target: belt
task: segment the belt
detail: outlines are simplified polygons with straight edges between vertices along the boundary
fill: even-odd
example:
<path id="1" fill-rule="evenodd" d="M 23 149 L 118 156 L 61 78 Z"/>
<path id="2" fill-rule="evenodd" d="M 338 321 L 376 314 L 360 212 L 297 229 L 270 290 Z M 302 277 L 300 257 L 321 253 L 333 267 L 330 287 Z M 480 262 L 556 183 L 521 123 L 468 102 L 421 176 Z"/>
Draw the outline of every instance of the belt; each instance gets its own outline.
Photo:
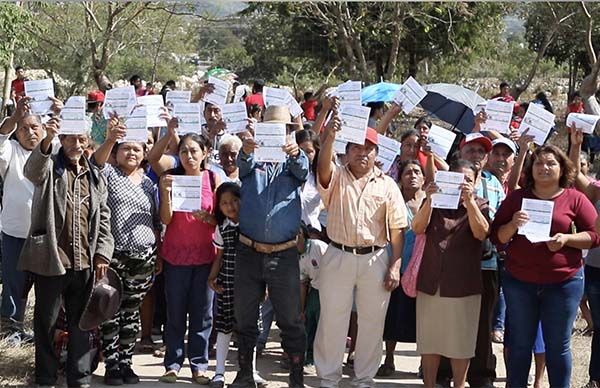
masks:
<path id="1" fill-rule="evenodd" d="M 239 233 L 239 241 L 245 245 L 250 247 L 256 251 L 262 253 L 269 254 L 283 251 L 295 246 L 297 243 L 296 239 L 291 240 L 281 243 L 277 244 L 273 244 L 263 243 L 257 242 Z"/>
<path id="2" fill-rule="evenodd" d="M 382 247 L 376 246 L 354 247 L 352 247 L 337 243 L 338 242 L 331 241 L 330 244 L 336 248 L 337 248 L 346 252 L 352 253 L 355 255 L 362 255 L 370 253 L 373 253 L 381 249 L 382 249 Z"/>

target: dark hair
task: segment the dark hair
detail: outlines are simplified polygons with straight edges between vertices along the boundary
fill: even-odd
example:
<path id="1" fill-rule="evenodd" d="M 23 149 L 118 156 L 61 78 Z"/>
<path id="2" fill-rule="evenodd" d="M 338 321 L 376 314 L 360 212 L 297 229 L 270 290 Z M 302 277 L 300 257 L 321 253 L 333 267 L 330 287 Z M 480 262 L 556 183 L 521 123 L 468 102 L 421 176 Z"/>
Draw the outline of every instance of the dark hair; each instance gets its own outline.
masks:
<path id="1" fill-rule="evenodd" d="M 173 80 L 169 80 L 164 84 L 167 86 L 175 88 L 176 86 L 176 82 Z"/>
<path id="2" fill-rule="evenodd" d="M 295 139 L 297 144 L 299 145 L 307 141 L 311 141 L 315 150 L 315 156 L 311 165 L 310 168 L 316 181 L 317 169 L 317 161 L 319 156 L 320 150 L 320 143 L 319 136 L 311 130 L 304 129 L 295 132 Z"/>
<path id="3" fill-rule="evenodd" d="M 426 125 L 429 128 L 431 128 L 432 124 L 431 120 L 426 116 L 422 116 L 416 121 L 413 127 L 416 129 L 422 124 Z"/>
<path id="4" fill-rule="evenodd" d="M 479 172 L 479 170 L 475 165 L 475 164 L 467 160 L 458 158 L 450 162 L 449 171 L 453 171 L 456 172 L 457 170 L 461 170 L 466 168 L 472 170 L 475 176 L 477 176 Z"/>
<path id="5" fill-rule="evenodd" d="M 575 91 L 572 95 L 572 98 L 579 97 L 581 97 L 581 95 L 579 91 Z"/>
<path id="6" fill-rule="evenodd" d="M 401 143 L 409 137 L 414 136 L 419 137 L 419 132 L 415 129 L 410 128 L 401 133 L 400 141 Z"/>
<path id="7" fill-rule="evenodd" d="M 134 82 L 141 81 L 141 77 L 140 76 L 136 74 L 137 75 L 132 75 L 129 80 L 130 84 L 133 84 Z"/>
<path id="8" fill-rule="evenodd" d="M 227 218 L 223 213 L 220 208 L 219 204 L 222 196 L 226 193 L 232 193 L 236 198 L 241 198 L 240 190 L 240 186 L 233 182 L 224 182 L 216 189 L 216 196 L 215 217 L 217 221 L 218 225 L 221 225 Z"/>
<path id="9" fill-rule="evenodd" d="M 305 92 L 303 96 L 304 100 L 307 100 L 311 98 L 314 94 L 313 92 Z"/>
<path id="10" fill-rule="evenodd" d="M 348 142 L 345 147 L 345 153 L 347 156 L 350 147 L 353 145 L 363 145 L 363 144 Z M 378 145 L 375 145 L 376 152 L 378 155 L 379 147 Z"/>
<path id="11" fill-rule="evenodd" d="M 197 143 L 205 154 L 211 147 L 212 142 L 203 135 L 195 133 L 188 133 L 181 137 L 177 147 L 178 155 L 185 141 L 189 139 Z M 171 170 L 170 174 L 175 175 L 184 175 L 185 171 L 181 162 L 178 167 Z M 201 168 L 204 169 L 206 168 L 206 157 L 201 163 Z"/>
<path id="12" fill-rule="evenodd" d="M 398 174 L 398 184 L 400 184 L 401 180 L 404 170 L 410 166 L 415 165 L 419 167 L 423 176 L 425 175 L 425 172 L 423 167 L 419 161 L 417 160 L 411 159 L 413 160 L 406 160 L 400 163 L 398 169 L 399 173 Z"/>
<path id="13" fill-rule="evenodd" d="M 15 72 L 16 72 L 20 70 L 24 70 L 23 66 L 18 65 L 18 66 L 15 67 Z"/>
<path id="14" fill-rule="evenodd" d="M 561 170 L 561 175 L 559 179 L 559 187 L 564 188 L 570 187 L 574 182 L 576 175 L 576 169 L 574 165 L 564 152 L 554 145 L 544 145 L 537 148 L 532 154 L 525 168 L 525 177 L 526 181 L 525 186 L 528 188 L 533 188 L 535 183 L 533 177 L 533 165 L 536 159 L 542 154 L 553 154 L 559 163 Z"/>
<path id="15" fill-rule="evenodd" d="M 264 80 L 260 79 L 258 79 L 254 81 L 253 86 L 253 92 L 255 93 L 262 92 L 263 88 L 265 85 L 265 84 Z"/>
<path id="16" fill-rule="evenodd" d="M 250 116 L 254 114 L 262 111 L 262 109 L 260 105 L 257 104 L 253 104 L 249 106 L 248 111 L 248 115 Z"/>
<path id="17" fill-rule="evenodd" d="M 379 101 L 377 102 L 371 102 L 367 103 L 367 107 L 371 108 L 370 115 L 371 118 L 375 113 L 377 110 L 382 109 L 384 108 L 385 104 L 384 102 L 379 102 Z"/>
<path id="18" fill-rule="evenodd" d="M 500 83 L 500 89 L 504 88 L 505 87 L 510 87 L 510 85 L 506 82 L 504 81 Z"/>
<path id="19" fill-rule="evenodd" d="M 536 99 L 540 101 L 544 107 L 544 109 L 552 113 L 553 113 L 553 108 L 550 102 L 547 97 L 547 96 L 544 92 L 540 92 L 536 94 Z"/>

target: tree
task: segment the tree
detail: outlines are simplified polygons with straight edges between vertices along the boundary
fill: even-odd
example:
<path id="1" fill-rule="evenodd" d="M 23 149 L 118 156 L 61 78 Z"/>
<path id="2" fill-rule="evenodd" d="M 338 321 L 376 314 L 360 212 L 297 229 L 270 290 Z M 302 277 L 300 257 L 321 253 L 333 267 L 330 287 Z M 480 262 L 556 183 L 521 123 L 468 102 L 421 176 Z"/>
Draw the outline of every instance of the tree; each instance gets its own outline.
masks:
<path id="1" fill-rule="evenodd" d="M 581 94 L 584 101 L 586 112 L 595 115 L 600 115 L 600 105 L 596 97 L 599 87 L 600 59 L 598 58 L 600 55 L 600 51 L 596 53 L 592 38 L 593 38 L 594 26 L 593 22 L 594 18 L 588 9 L 585 3 L 581 1 L 580 5 L 586 19 L 586 26 L 585 45 L 591 71 L 583 80 L 581 87 Z M 598 6 L 595 10 L 599 10 Z"/>

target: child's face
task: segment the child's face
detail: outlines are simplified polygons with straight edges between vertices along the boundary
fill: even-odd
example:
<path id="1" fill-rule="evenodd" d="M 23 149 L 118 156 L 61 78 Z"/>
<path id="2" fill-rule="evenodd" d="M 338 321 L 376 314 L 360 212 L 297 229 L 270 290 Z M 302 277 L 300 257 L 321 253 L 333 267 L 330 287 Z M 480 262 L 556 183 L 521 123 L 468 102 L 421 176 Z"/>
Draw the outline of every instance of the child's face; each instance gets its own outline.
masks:
<path id="1" fill-rule="evenodd" d="M 221 210 L 226 217 L 230 219 L 237 219 L 239 214 L 239 198 L 234 195 L 233 193 L 229 192 L 225 192 L 221 197 L 219 202 L 219 206 Z"/>

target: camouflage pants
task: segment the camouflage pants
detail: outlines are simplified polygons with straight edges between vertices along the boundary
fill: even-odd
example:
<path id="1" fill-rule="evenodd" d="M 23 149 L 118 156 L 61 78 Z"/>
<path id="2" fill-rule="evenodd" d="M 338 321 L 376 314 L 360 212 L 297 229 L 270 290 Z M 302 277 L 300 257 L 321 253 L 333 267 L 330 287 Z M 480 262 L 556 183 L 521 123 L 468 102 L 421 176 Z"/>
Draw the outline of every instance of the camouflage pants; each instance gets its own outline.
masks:
<path id="1" fill-rule="evenodd" d="M 121 278 L 123 286 L 123 295 L 120 309 L 114 317 L 101 326 L 102 348 L 106 369 L 127 366 L 131 366 L 137 335 L 140 330 L 140 315 L 139 310 L 143 300 L 152 283 L 154 275 L 155 255 L 141 259 L 130 259 L 121 255 L 112 259 L 110 266 L 114 268 Z"/>

